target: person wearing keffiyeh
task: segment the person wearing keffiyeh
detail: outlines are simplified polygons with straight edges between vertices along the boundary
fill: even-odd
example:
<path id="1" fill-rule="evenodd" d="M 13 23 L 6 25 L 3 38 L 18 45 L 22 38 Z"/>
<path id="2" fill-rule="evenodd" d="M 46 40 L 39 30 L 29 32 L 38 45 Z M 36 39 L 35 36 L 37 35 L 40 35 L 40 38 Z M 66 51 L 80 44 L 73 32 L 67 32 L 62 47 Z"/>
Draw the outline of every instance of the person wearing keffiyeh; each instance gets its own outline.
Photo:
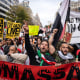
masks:
<path id="1" fill-rule="evenodd" d="M 63 64 L 71 63 L 75 61 L 75 58 L 72 53 L 69 52 L 69 44 L 65 43 L 67 42 L 62 42 L 60 46 L 60 50 L 57 52 L 56 56 L 56 60 L 57 62 L 61 62 Z"/>
<path id="2" fill-rule="evenodd" d="M 54 50 L 53 46 L 51 47 L 50 48 L 52 48 L 52 50 L 49 54 L 49 47 L 50 46 L 48 41 L 46 40 L 44 40 L 41 42 L 40 49 L 41 50 L 35 51 L 34 50 L 31 44 L 30 45 L 29 33 L 29 29 L 26 21 L 24 26 L 23 26 L 25 34 L 25 47 L 27 51 L 27 53 L 30 59 L 30 65 L 46 66 L 55 65 L 56 65 L 56 63 L 54 59 L 50 54 L 50 53 L 54 53 L 55 50 Z"/>

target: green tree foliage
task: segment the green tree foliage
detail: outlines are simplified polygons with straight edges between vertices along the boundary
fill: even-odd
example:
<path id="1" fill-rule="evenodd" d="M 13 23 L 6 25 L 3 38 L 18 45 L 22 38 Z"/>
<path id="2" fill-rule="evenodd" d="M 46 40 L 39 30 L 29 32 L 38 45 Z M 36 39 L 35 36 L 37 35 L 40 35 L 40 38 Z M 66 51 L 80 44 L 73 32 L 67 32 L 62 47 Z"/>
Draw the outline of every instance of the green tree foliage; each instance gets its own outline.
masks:
<path id="1" fill-rule="evenodd" d="M 33 24 L 32 21 L 31 17 L 29 13 L 29 10 L 26 10 L 28 9 L 22 6 L 18 5 L 16 6 L 11 6 L 9 11 L 6 13 L 7 15 L 6 19 L 9 21 L 15 22 L 15 21 L 23 24 L 23 20 L 29 21 L 28 22 L 28 24 Z"/>

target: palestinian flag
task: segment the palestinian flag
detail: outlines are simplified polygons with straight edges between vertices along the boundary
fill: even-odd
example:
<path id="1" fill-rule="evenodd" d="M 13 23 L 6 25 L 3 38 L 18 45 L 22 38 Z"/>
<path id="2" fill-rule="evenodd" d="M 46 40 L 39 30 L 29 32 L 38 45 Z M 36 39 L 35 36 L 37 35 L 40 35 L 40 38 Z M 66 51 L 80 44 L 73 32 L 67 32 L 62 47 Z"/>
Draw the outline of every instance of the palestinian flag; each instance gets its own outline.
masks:
<path id="1" fill-rule="evenodd" d="M 55 36 L 54 39 L 53 44 L 55 47 L 59 39 L 61 39 L 63 37 L 65 30 L 66 25 L 65 27 L 66 20 L 67 22 L 69 20 L 70 10 L 70 0 L 65 0 L 61 3 L 60 8 L 59 10 L 58 10 L 56 18 L 54 23 L 52 27 L 52 30 L 51 31 L 53 31 L 53 29 L 57 28 L 58 30 L 58 31 Z"/>

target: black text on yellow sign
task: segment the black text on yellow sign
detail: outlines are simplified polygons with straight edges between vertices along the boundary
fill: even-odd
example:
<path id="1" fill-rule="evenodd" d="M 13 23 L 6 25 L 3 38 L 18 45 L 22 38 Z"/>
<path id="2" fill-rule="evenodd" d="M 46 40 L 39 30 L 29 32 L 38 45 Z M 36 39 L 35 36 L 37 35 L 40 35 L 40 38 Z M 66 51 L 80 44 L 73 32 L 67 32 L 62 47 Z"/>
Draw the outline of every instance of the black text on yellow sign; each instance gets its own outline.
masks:
<path id="1" fill-rule="evenodd" d="M 3 38 L 3 31 L 4 23 L 4 19 L 2 18 L 0 18 L 0 38 Z"/>
<path id="2" fill-rule="evenodd" d="M 20 32 L 21 28 L 21 24 L 20 23 L 8 22 L 7 27 L 7 32 L 6 37 L 8 38 L 12 38 L 19 37 Z"/>

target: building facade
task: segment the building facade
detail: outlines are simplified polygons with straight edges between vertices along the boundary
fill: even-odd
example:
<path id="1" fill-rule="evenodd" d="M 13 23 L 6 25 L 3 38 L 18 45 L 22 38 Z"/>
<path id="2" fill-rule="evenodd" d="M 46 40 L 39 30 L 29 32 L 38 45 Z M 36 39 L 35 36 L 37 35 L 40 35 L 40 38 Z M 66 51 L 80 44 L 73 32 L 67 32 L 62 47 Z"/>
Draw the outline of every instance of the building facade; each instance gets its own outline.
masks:
<path id="1" fill-rule="evenodd" d="M 29 1 L 27 0 L 23 0 L 22 5 L 28 8 L 29 6 Z"/>
<path id="2" fill-rule="evenodd" d="M 37 14 L 34 16 L 32 11 L 29 5 L 29 0 L 23 0 L 22 3 L 19 4 L 27 8 L 25 9 L 27 10 L 29 15 L 30 15 L 32 19 L 32 23 L 35 25 L 38 25 L 42 27 L 42 25 L 40 21 L 39 15 Z"/>
<path id="3" fill-rule="evenodd" d="M 71 1 L 71 3 L 70 7 L 72 11 L 80 12 L 80 0 L 76 1 Z"/>
<path id="4" fill-rule="evenodd" d="M 9 10 L 11 5 L 17 5 L 19 2 L 19 0 L 0 0 L 0 18 L 4 18 L 4 20 L 6 16 L 6 12 L 8 12 L 8 10 Z"/>

